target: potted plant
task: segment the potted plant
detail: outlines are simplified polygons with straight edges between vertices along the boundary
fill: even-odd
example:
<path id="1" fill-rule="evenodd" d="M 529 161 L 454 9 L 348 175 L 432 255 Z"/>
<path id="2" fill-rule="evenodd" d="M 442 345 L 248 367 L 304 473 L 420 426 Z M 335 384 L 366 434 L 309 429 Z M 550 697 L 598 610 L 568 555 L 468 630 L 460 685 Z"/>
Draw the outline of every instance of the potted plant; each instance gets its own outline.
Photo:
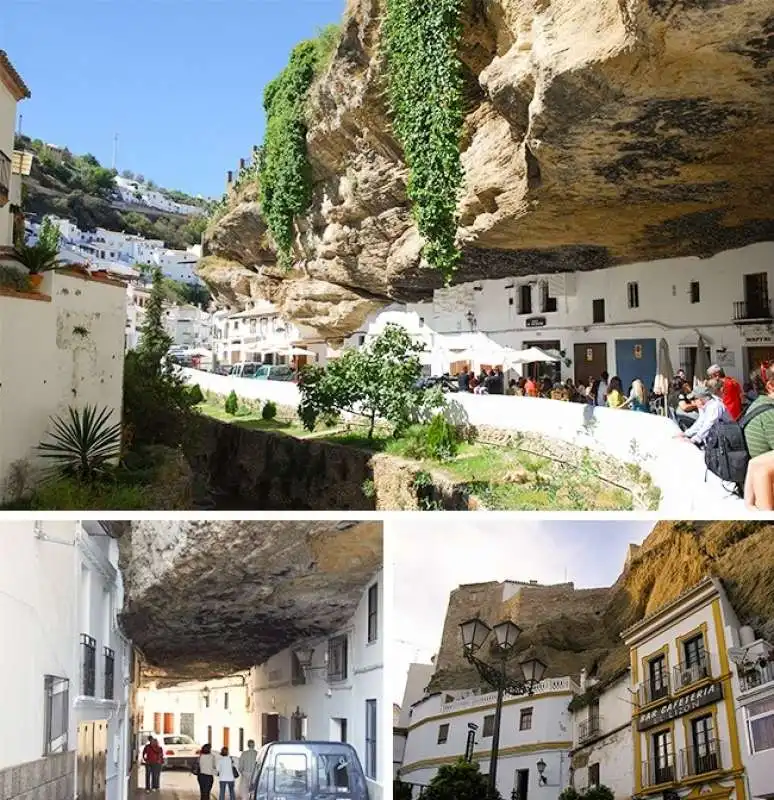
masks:
<path id="1" fill-rule="evenodd" d="M 43 279 L 43 273 L 53 270 L 60 266 L 58 255 L 58 248 L 52 248 L 49 243 L 39 242 L 34 245 L 29 245 L 25 243 L 20 243 L 14 248 L 16 260 L 28 269 L 30 282 L 35 289 L 39 289 L 41 283 Z"/>

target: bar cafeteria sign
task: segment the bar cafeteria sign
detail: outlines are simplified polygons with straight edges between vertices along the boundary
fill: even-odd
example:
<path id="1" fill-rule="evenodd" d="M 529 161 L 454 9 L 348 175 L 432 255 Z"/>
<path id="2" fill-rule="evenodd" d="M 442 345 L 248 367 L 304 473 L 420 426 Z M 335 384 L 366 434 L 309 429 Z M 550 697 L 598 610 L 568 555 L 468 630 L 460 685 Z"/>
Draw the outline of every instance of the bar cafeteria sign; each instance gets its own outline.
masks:
<path id="1" fill-rule="evenodd" d="M 638 722 L 638 730 L 643 731 L 691 712 L 722 699 L 723 695 L 721 682 L 717 682 L 684 695 L 677 699 L 659 706 L 640 715 Z"/>

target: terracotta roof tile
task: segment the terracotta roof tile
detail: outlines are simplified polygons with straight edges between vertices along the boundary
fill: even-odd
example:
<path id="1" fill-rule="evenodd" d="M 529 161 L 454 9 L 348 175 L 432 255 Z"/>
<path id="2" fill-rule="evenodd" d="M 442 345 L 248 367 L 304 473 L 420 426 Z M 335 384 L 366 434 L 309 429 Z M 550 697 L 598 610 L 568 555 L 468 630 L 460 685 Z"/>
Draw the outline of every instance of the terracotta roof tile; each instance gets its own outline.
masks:
<path id="1" fill-rule="evenodd" d="M 20 96 L 16 99 L 30 98 L 31 94 L 29 89 L 21 77 L 12 64 L 7 54 L 4 50 L 0 50 L 0 69 L 4 70 L 13 83 L 15 83 Z"/>

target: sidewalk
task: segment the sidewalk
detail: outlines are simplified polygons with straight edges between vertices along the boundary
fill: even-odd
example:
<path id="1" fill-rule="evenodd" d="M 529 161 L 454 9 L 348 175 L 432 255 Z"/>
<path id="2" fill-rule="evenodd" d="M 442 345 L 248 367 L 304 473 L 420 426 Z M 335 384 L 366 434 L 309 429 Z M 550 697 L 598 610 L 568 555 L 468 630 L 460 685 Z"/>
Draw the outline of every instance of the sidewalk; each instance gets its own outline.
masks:
<path id="1" fill-rule="evenodd" d="M 199 800 L 199 790 L 196 777 L 191 772 L 184 770 L 164 770 L 161 775 L 160 790 L 147 793 L 144 788 L 145 782 L 144 768 L 140 767 L 137 776 L 137 785 L 132 794 L 132 800 Z"/>

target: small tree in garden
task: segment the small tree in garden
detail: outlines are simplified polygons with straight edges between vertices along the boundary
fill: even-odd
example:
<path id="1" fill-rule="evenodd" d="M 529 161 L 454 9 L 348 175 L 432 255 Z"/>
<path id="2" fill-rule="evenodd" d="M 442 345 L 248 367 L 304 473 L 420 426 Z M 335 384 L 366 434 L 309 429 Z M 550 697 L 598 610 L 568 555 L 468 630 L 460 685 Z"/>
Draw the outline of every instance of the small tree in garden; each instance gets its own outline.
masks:
<path id="1" fill-rule="evenodd" d="M 301 372 L 298 384 L 302 399 L 298 409 L 299 416 L 308 430 L 313 430 L 318 417 L 347 411 L 366 418 L 368 426 L 368 439 L 372 439 L 377 420 L 382 419 L 392 423 L 397 432 L 410 423 L 412 411 L 420 401 L 421 391 L 415 387 L 422 372 L 418 355 L 424 348 L 416 344 L 402 326 L 388 325 L 382 333 L 360 349 L 346 351 L 342 357 L 330 363 L 325 369 L 311 364 Z"/>
<path id="2" fill-rule="evenodd" d="M 161 370 L 166 355 L 173 342 L 163 323 L 163 306 L 165 298 L 165 289 L 161 269 L 157 268 L 153 271 L 152 288 L 140 334 L 140 338 L 137 349 L 137 355 L 143 366 L 155 372 Z M 167 363 L 165 369 L 171 370 L 171 364 Z"/>
<path id="3" fill-rule="evenodd" d="M 236 394 L 234 390 L 231 390 L 230 394 L 227 397 L 225 403 L 225 410 L 227 414 L 234 415 L 238 412 L 238 399 Z"/>
<path id="4" fill-rule="evenodd" d="M 438 771 L 422 795 L 423 800 L 501 800 L 501 794 L 489 787 L 487 777 L 481 774 L 478 763 L 470 763 L 460 758 L 455 764 L 440 767 Z"/>
<path id="5" fill-rule="evenodd" d="M 610 788 L 604 785 L 589 787 L 579 792 L 573 787 L 568 787 L 561 792 L 559 796 L 559 800 L 614 800 L 614 794 Z"/>

